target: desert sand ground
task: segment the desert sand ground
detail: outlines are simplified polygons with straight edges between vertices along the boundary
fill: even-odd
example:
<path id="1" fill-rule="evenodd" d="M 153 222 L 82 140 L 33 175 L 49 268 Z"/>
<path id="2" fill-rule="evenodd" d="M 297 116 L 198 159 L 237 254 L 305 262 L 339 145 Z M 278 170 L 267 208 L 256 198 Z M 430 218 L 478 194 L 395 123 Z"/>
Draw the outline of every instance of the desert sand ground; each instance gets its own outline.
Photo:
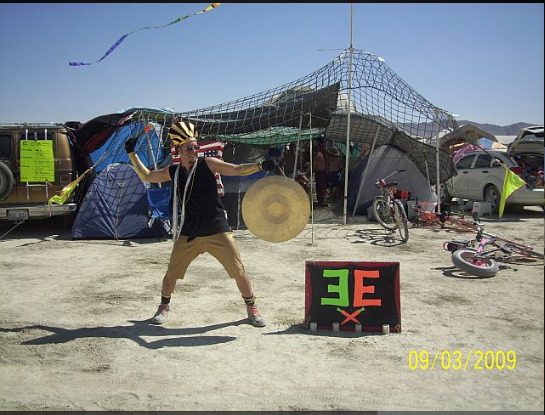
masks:
<path id="1" fill-rule="evenodd" d="M 0 410 L 135 411 L 273 410 L 278 411 L 472 410 L 544 411 L 544 278 L 543 261 L 504 263 L 496 276 L 480 279 L 456 270 L 442 244 L 446 240 L 470 237 L 451 228 L 415 227 L 410 230 L 410 240 L 405 245 L 394 241 L 378 224 L 363 217 L 348 217 L 345 225 L 338 208 L 314 210 L 314 218 L 299 235 L 287 242 L 271 243 L 259 240 L 248 230 L 235 231 L 245 265 L 253 281 L 259 308 L 269 324 L 263 328 L 255 328 L 247 322 L 244 305 L 235 285 L 212 257 L 204 254 L 191 265 L 185 280 L 179 281 L 168 320 L 162 327 L 148 324 L 159 303 L 160 286 L 173 242 L 167 239 L 112 240 L 71 240 L 70 231 L 54 221 L 27 222 L 10 231 L 10 226 L 1 226 L 0 232 L 0 290 Z M 387 335 L 326 330 L 311 331 L 303 325 L 305 297 L 305 260 L 365 261 L 397 261 L 400 265 L 401 332 Z M 544 221 L 542 209 L 528 208 L 521 212 L 483 219 L 488 231 L 525 240 L 543 253 Z M 464 368 L 411 368 L 410 356 L 426 351 L 433 356 L 459 356 L 468 365 Z M 478 351 L 493 358 L 488 367 L 477 362 Z M 499 359 L 510 351 L 511 363 L 501 365 Z"/>

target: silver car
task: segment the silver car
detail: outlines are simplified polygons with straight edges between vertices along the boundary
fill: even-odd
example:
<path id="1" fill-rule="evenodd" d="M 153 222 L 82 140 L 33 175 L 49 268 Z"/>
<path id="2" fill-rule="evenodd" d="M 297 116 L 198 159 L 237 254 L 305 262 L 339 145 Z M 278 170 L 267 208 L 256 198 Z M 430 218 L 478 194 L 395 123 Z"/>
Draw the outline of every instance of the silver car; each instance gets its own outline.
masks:
<path id="1" fill-rule="evenodd" d="M 446 204 L 453 198 L 490 202 L 493 212 L 497 214 L 505 175 L 505 170 L 501 163 L 525 180 L 526 185 L 513 193 L 506 199 L 506 209 L 518 206 L 545 206 L 543 179 L 544 153 L 543 126 L 525 128 L 520 131 L 517 137 L 506 150 L 473 151 L 463 156 L 456 164 L 457 175 L 450 179 L 441 186 L 441 201 Z"/>

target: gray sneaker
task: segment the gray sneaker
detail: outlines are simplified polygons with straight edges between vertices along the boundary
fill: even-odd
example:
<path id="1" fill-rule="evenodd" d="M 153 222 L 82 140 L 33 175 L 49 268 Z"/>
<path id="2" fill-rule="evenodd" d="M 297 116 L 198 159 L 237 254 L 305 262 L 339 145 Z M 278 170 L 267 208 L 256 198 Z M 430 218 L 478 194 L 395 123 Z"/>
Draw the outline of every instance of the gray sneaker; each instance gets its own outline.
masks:
<path id="1" fill-rule="evenodd" d="M 158 324 L 156 325 L 162 324 L 166 321 L 168 314 L 169 308 L 169 304 L 161 304 L 158 308 L 157 312 L 155 314 L 151 320 L 151 324 Z"/>
<path id="2" fill-rule="evenodd" d="M 259 312 L 255 304 L 253 305 L 248 305 L 247 308 L 248 317 L 252 325 L 256 327 L 262 327 L 266 326 L 266 322 Z"/>

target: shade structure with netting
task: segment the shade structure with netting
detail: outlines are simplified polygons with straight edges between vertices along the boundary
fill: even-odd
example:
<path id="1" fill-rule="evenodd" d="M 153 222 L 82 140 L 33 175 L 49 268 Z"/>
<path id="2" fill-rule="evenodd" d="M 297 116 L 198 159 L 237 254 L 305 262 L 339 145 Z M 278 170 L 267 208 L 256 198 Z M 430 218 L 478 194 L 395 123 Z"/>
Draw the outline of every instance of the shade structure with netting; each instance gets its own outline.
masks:
<path id="1" fill-rule="evenodd" d="M 162 138 L 165 151 L 169 151 L 168 129 L 176 119 L 185 118 L 193 122 L 203 140 L 220 140 L 228 145 L 246 145 L 265 148 L 290 142 L 313 141 L 314 137 L 325 140 L 326 145 L 339 144 L 339 148 L 362 148 L 365 144 L 373 150 L 383 145 L 390 145 L 405 153 L 423 175 L 429 178 L 431 183 L 443 182 L 456 173 L 448 148 L 440 146 L 439 133 L 448 131 L 450 135 L 466 140 L 465 133 L 458 126 L 452 114 L 430 103 L 387 66 L 383 59 L 371 53 L 350 48 L 345 50 L 329 63 L 310 74 L 286 84 L 252 95 L 208 107 L 182 112 L 149 108 L 134 108 L 125 111 L 126 122 L 157 123 L 157 130 Z"/>

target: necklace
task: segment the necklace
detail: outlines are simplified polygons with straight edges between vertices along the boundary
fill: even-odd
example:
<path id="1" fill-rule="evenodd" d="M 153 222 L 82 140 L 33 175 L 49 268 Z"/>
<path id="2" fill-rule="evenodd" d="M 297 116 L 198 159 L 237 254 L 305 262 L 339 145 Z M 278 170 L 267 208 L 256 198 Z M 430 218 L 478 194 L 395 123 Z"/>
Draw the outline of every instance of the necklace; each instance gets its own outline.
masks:
<path id="1" fill-rule="evenodd" d="M 180 202 L 184 205 L 187 203 L 192 193 L 195 177 L 194 171 L 196 168 L 196 164 L 198 163 L 196 163 L 190 167 L 186 180 L 186 183 L 184 189 L 183 196 L 181 196 L 181 198 Z M 189 187 L 189 191 L 187 191 L 188 189 L 188 185 Z"/>
<path id="2" fill-rule="evenodd" d="M 175 202 L 173 208 L 173 240 L 175 241 L 178 239 L 185 220 L 185 205 L 187 201 L 188 201 L 192 191 L 195 176 L 195 172 L 197 163 L 191 166 L 191 167 L 187 177 L 182 198 L 180 199 L 180 195 L 177 195 L 178 191 L 179 183 L 179 172 L 183 165 L 179 164 L 176 170 L 174 181 L 174 189 L 175 195 L 174 200 Z M 181 203 L 180 219 L 178 222 L 178 203 L 182 202 Z M 191 187 L 188 194 L 188 186 L 191 181 Z"/>

